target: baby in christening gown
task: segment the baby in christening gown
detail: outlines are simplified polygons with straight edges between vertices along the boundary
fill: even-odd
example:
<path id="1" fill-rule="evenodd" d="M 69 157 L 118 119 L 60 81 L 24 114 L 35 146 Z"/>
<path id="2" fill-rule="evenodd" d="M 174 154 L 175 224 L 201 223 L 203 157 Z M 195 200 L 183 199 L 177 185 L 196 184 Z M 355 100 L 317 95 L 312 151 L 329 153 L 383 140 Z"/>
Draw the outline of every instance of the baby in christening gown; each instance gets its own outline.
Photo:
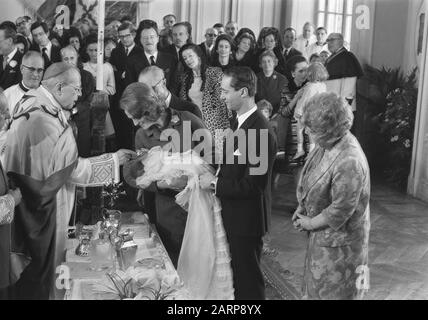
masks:
<path id="1" fill-rule="evenodd" d="M 213 172 L 212 168 L 191 150 L 184 153 L 168 153 L 163 151 L 161 147 L 153 147 L 143 158 L 144 174 L 136 179 L 136 184 L 142 188 L 146 188 L 153 182 L 162 180 L 170 184 L 173 179 L 185 176 L 189 179 L 186 186 L 176 197 L 176 202 L 188 212 L 188 216 L 182 245 L 178 261 L 177 272 L 190 293 L 190 298 L 195 300 L 214 299 L 225 300 L 234 299 L 234 295 L 232 271 L 230 264 L 231 258 L 221 216 L 221 204 L 212 191 L 199 189 L 199 175 L 208 172 Z"/>

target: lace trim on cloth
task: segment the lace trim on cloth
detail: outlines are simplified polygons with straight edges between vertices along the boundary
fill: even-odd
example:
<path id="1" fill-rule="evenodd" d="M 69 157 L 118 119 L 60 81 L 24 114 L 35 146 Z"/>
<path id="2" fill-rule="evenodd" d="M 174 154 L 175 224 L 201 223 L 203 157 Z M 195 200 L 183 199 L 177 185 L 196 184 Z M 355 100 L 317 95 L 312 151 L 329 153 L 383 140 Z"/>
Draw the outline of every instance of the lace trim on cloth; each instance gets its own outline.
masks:
<path id="1" fill-rule="evenodd" d="M 0 199 L 0 225 L 10 224 L 13 220 L 14 216 L 14 211 L 15 203 L 14 199 L 11 195 L 7 194 L 8 195 L 1 196 Z"/>
<path id="2" fill-rule="evenodd" d="M 229 247 L 221 216 L 221 207 L 219 199 L 213 195 L 214 203 L 213 214 L 214 222 L 214 237 L 216 257 L 215 261 L 214 272 L 213 289 L 208 299 L 233 300 L 234 298 L 233 275 L 231 267 L 231 259 Z"/>
<path id="3" fill-rule="evenodd" d="M 188 215 L 185 232 L 178 262 L 177 271 L 186 288 L 190 294 L 190 298 L 194 300 L 234 300 L 233 277 L 229 247 L 221 216 L 221 204 L 212 191 L 207 191 L 199 189 L 199 175 L 214 170 L 192 151 L 169 155 L 163 152 L 161 148 L 155 146 L 142 161 L 144 168 L 144 174 L 136 179 L 137 185 L 144 189 L 153 182 L 159 180 L 170 182 L 173 178 L 188 176 L 187 187 L 176 196 L 176 203 L 188 211 Z"/>
<path id="4" fill-rule="evenodd" d="M 116 168 L 114 160 L 114 154 L 105 154 L 100 156 L 88 158 L 90 162 L 92 169 L 92 173 L 90 181 L 94 184 L 99 184 L 101 185 L 107 182 L 107 183 L 113 181 L 117 182 L 118 174 L 116 171 Z"/>

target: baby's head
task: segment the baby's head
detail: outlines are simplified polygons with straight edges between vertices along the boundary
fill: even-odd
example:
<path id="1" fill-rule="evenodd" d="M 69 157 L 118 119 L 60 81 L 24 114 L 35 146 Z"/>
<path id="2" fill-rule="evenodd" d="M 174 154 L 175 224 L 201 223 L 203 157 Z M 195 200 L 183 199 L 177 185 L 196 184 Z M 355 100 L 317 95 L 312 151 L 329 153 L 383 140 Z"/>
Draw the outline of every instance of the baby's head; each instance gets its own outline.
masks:
<path id="1" fill-rule="evenodd" d="M 272 114 L 272 112 L 273 108 L 270 102 L 264 99 L 263 99 L 258 102 L 257 103 L 257 107 L 258 109 L 263 115 L 267 120 L 269 120 Z"/>
<path id="2" fill-rule="evenodd" d="M 311 55 L 309 61 L 311 63 L 315 62 L 319 62 L 323 63 L 322 59 L 319 54 L 315 53 Z"/>
<path id="3" fill-rule="evenodd" d="M 307 69 L 307 80 L 310 82 L 321 82 L 326 81 L 329 77 L 327 70 L 322 63 L 318 62 L 312 62 Z"/>
<path id="4" fill-rule="evenodd" d="M 322 61 L 321 61 L 324 65 L 326 61 L 330 55 L 330 53 L 329 52 L 324 50 L 325 51 L 321 51 L 319 55 Z"/>

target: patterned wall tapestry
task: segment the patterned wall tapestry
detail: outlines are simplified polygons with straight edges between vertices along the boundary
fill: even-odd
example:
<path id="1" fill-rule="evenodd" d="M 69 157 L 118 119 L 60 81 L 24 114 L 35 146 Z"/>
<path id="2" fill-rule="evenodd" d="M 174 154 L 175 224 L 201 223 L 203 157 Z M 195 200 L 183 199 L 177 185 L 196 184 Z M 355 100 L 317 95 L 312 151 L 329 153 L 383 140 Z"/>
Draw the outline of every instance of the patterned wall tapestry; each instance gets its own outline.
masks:
<path id="1" fill-rule="evenodd" d="M 23 4 L 27 14 L 39 20 L 43 20 L 51 24 L 54 19 L 57 6 L 62 5 L 68 6 L 70 10 L 70 22 L 75 22 L 81 19 L 85 19 L 91 22 L 95 26 L 97 25 L 98 13 L 97 11 L 98 7 L 98 0 L 20 0 Z M 137 2 L 119 1 L 106 1 L 106 12 L 105 25 L 109 24 L 112 20 L 117 20 L 126 15 L 131 17 L 131 21 L 136 22 Z"/>

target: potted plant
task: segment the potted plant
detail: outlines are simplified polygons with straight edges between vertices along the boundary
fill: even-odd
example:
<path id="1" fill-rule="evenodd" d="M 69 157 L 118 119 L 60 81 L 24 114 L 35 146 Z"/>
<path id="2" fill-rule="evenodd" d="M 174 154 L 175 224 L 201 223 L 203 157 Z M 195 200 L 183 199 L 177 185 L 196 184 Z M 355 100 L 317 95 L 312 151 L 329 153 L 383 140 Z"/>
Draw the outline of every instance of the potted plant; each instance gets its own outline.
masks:
<path id="1" fill-rule="evenodd" d="M 380 69 L 365 65 L 365 77 L 361 80 L 359 94 L 361 98 L 358 103 L 363 105 L 365 126 L 363 136 L 361 140 L 369 161 L 372 172 L 383 179 L 401 188 L 405 189 L 410 168 L 418 92 L 416 82 L 417 67 L 413 69 L 409 74 L 405 75 L 400 68 L 388 69 L 384 67 Z"/>

